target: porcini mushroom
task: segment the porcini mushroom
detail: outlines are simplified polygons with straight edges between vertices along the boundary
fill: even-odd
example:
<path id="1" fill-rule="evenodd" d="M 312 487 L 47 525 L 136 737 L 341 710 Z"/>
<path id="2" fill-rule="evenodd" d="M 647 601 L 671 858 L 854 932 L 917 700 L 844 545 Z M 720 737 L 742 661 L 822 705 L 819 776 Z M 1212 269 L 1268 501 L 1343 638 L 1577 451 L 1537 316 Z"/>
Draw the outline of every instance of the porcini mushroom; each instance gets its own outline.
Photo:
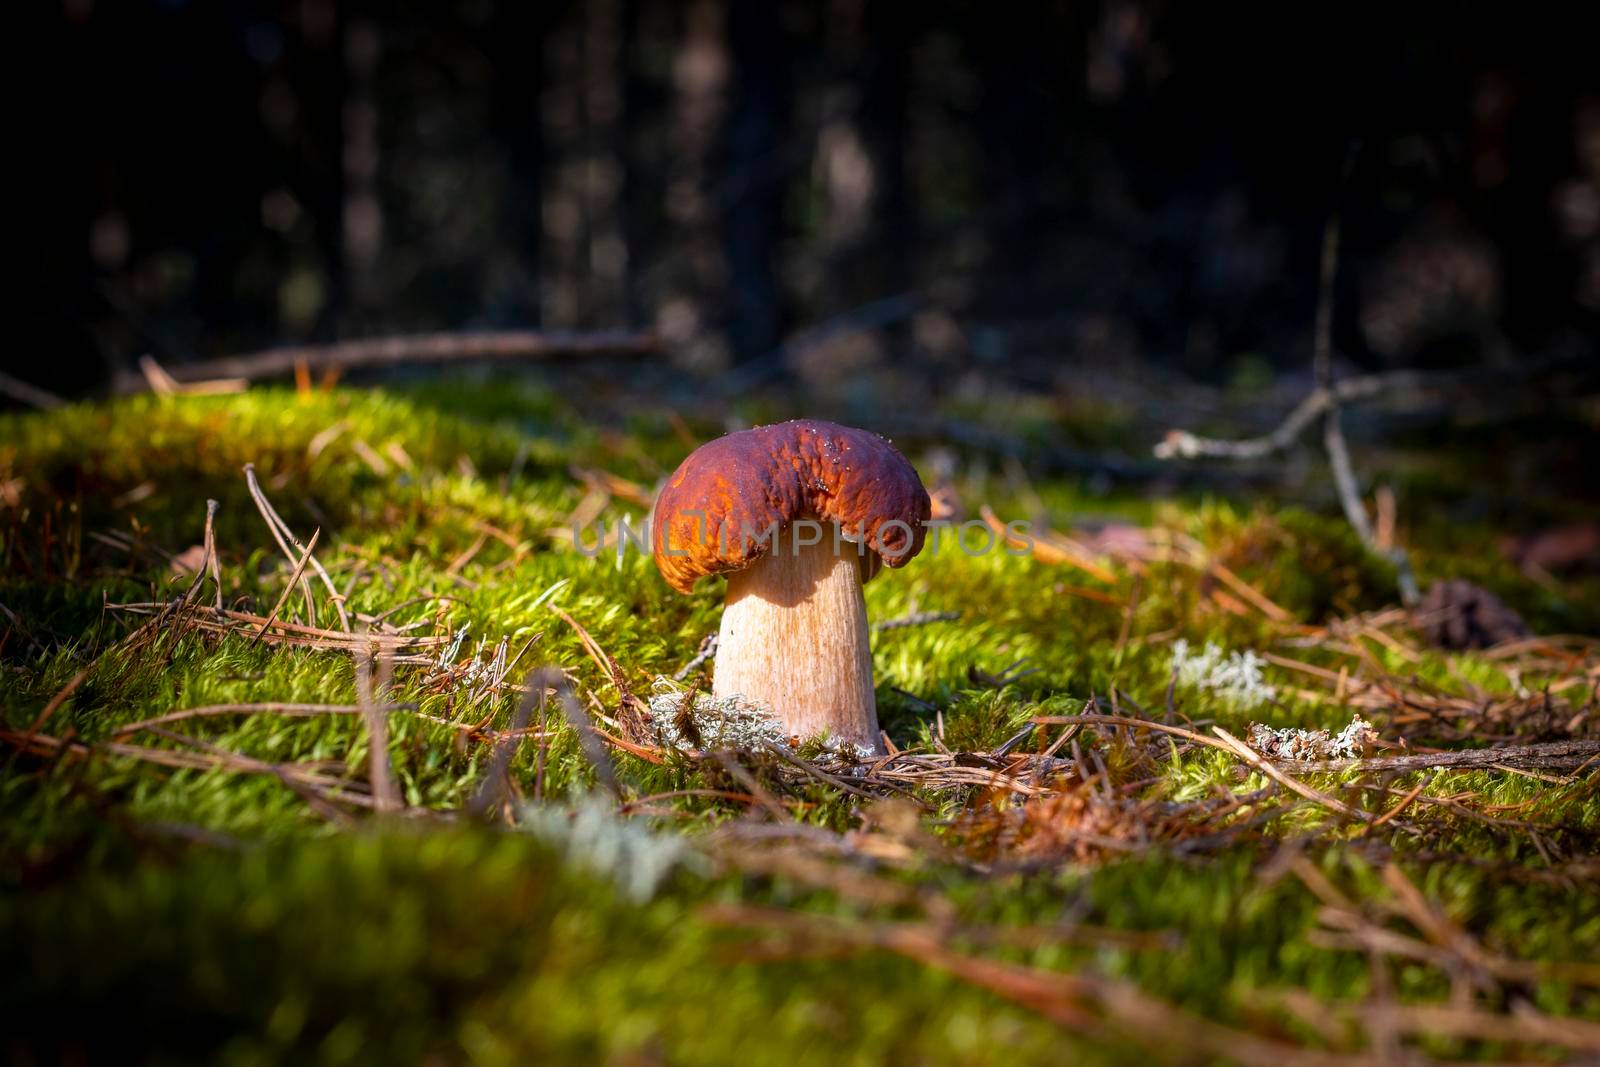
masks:
<path id="1" fill-rule="evenodd" d="M 673 588 L 687 594 L 702 577 L 728 575 L 713 677 L 713 697 L 740 696 L 773 712 L 794 737 L 825 736 L 875 752 L 882 750 L 877 721 L 863 583 L 875 576 L 880 563 L 899 568 L 922 550 L 931 501 L 914 468 L 890 442 L 873 433 L 817 420 L 798 420 L 729 434 L 697 449 L 675 471 L 656 500 L 652 524 L 653 555 L 660 573 Z"/>

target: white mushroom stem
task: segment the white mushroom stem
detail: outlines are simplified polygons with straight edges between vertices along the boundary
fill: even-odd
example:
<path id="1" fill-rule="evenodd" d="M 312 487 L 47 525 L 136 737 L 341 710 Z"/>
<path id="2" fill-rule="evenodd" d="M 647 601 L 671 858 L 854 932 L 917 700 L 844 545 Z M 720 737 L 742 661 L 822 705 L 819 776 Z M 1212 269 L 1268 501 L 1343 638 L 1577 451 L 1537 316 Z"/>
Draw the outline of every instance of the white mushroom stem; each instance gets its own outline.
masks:
<path id="1" fill-rule="evenodd" d="M 771 552 L 749 568 L 729 575 L 713 679 L 713 695 L 719 698 L 739 694 L 775 713 L 791 734 L 803 738 L 822 736 L 853 743 L 874 753 L 883 751 L 876 714 L 868 627 L 858 559 L 853 544 L 836 553 L 832 538 L 825 535 L 817 545 L 796 545 L 785 528 Z"/>

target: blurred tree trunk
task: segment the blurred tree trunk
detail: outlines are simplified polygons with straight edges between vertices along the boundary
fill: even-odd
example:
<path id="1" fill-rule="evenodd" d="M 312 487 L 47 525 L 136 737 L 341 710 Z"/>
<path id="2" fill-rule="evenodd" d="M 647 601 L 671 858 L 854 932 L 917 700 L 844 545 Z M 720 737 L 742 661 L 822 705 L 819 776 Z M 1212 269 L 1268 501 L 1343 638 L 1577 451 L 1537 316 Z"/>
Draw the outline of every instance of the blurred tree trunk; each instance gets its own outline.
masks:
<path id="1" fill-rule="evenodd" d="M 541 211 L 542 255 L 541 272 L 541 321 L 547 326 L 570 328 L 580 326 L 589 303 L 584 259 L 584 106 L 583 28 L 574 15 L 575 5 L 550 25 L 542 42 L 547 76 L 541 94 L 540 117 L 545 158 Z"/>
<path id="2" fill-rule="evenodd" d="M 584 155 L 584 179 L 587 250 L 586 266 L 590 276 L 589 306 L 585 315 L 586 325 L 601 327 L 619 326 L 626 321 L 629 250 L 625 241 L 623 215 L 625 177 L 623 128 L 624 112 L 624 29 L 626 24 L 623 0 L 587 0 L 584 6 L 584 115 L 587 134 Z"/>
<path id="3" fill-rule="evenodd" d="M 546 56 L 537 43 L 543 41 L 549 20 L 547 8 L 539 4 L 515 3 L 498 6 L 483 46 L 494 64 L 493 123 L 506 155 L 510 192 L 505 206 L 515 291 L 511 294 L 504 317 L 507 325 L 542 325 L 544 311 L 541 288 L 545 258 L 543 242 L 544 146 L 541 101 L 546 72 Z"/>
<path id="4" fill-rule="evenodd" d="M 816 92 L 823 102 L 815 115 L 818 126 L 814 180 L 819 183 L 824 206 L 822 229 L 824 260 L 817 282 L 817 313 L 832 314 L 902 292 L 908 285 L 915 213 L 908 195 L 906 165 L 908 52 L 916 31 L 915 11 L 877 0 L 836 0 L 828 16 L 823 45 L 828 73 Z"/>
<path id="5" fill-rule="evenodd" d="M 545 57 L 551 74 L 544 91 L 542 121 L 547 161 L 543 203 L 543 321 L 549 325 L 567 327 L 617 326 L 626 318 L 628 249 L 623 234 L 623 33 L 625 24 L 621 0 L 591 0 L 568 11 L 546 36 Z"/>
<path id="6" fill-rule="evenodd" d="M 780 332 L 780 301 L 775 265 L 781 210 L 781 186 L 777 166 L 779 130 L 783 124 L 785 63 L 775 5 L 769 0 L 733 0 L 729 13 L 728 38 L 734 61 L 734 106 L 728 122 L 725 199 L 727 260 L 731 276 L 729 335 L 735 358 L 743 361 L 761 357 L 776 347 Z"/>
<path id="7" fill-rule="evenodd" d="M 378 268 L 384 240 L 384 215 L 378 187 L 380 153 L 377 75 L 383 41 L 378 21 L 354 15 L 345 21 L 342 52 L 346 93 L 343 110 L 342 180 L 342 250 L 345 289 L 349 303 L 343 324 L 358 333 L 382 326 L 383 291 Z"/>
<path id="8" fill-rule="evenodd" d="M 819 259 L 807 286 L 811 316 L 826 317 L 870 298 L 861 260 L 869 238 L 878 192 L 878 161 L 870 150 L 863 119 L 870 90 L 865 72 L 868 49 L 865 0 L 831 0 L 821 25 L 821 80 L 806 88 L 812 97 L 811 116 L 817 127 L 811 180 L 819 201 Z"/>
<path id="9" fill-rule="evenodd" d="M 911 250 L 916 239 L 916 214 L 908 189 L 905 154 L 908 132 L 908 94 L 909 50 L 917 31 L 917 7 L 902 8 L 884 0 L 868 0 L 866 11 L 865 37 L 868 44 L 862 72 L 861 125 L 875 174 L 873 221 L 875 261 L 871 275 L 879 298 L 905 291 L 913 285 Z"/>
<path id="10" fill-rule="evenodd" d="M 344 172 L 346 81 L 344 45 L 346 15 L 337 0 L 309 0 L 299 6 L 300 60 L 293 77 L 297 106 L 304 109 L 303 187 L 308 192 L 307 205 L 314 222 L 321 269 L 322 293 L 314 331 L 321 336 L 339 336 L 346 309 Z"/>
<path id="11" fill-rule="evenodd" d="M 1014 284 L 1037 265 L 1030 256 L 1041 228 L 1035 214 L 1040 202 L 1041 165 L 1048 134 L 1045 123 L 1049 110 L 1037 83 L 1047 58 L 1049 23 L 1042 8 L 1026 7 L 1015 11 L 1013 19 L 996 19 L 981 11 L 973 26 L 979 68 L 986 72 L 977 123 L 983 163 L 984 208 L 987 218 L 989 296 L 1003 311 L 1024 286 Z"/>
<path id="12" fill-rule="evenodd" d="M 669 147 L 665 154 L 665 204 L 658 305 L 655 310 L 655 324 L 663 340 L 693 367 L 710 368 L 726 362 L 726 340 L 722 330 L 729 267 L 722 241 L 722 217 L 713 186 L 722 125 L 726 114 L 730 59 L 727 35 L 728 14 L 722 0 L 696 0 L 686 8 L 671 71 L 672 95 Z"/>

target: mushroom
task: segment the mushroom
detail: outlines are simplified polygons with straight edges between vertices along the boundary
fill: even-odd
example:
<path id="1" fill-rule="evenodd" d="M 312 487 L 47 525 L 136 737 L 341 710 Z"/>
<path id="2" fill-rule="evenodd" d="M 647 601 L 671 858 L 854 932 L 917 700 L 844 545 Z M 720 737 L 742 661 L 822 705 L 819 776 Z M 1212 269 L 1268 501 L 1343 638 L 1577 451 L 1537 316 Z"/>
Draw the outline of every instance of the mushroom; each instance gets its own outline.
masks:
<path id="1" fill-rule="evenodd" d="M 803 419 L 729 434 L 697 449 L 677 469 L 657 497 L 651 526 L 654 560 L 666 582 L 685 594 L 703 577 L 728 574 L 713 680 L 714 698 L 740 696 L 775 713 L 792 737 L 822 736 L 881 752 L 863 588 L 883 564 L 899 568 L 922 550 L 931 501 L 914 468 L 888 440 L 870 432 L 821 421 Z"/>

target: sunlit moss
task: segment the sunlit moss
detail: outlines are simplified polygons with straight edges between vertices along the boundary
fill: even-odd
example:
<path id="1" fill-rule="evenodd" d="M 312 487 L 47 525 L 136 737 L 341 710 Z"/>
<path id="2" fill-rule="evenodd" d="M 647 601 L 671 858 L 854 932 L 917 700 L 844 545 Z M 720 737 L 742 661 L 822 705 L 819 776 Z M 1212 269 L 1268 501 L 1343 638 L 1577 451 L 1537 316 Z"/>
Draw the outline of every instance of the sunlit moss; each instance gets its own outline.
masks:
<path id="1" fill-rule="evenodd" d="M 1084 1043 L 999 998 L 896 957 L 740 962 L 734 936 L 696 918 L 708 900 L 774 901 L 846 914 L 873 911 L 789 880 L 683 873 L 646 904 L 631 903 L 522 835 L 418 827 L 352 834 L 326 821 L 274 775 L 161 768 L 104 752 L 0 777 L 0 937 L 27 965 L 8 968 L 4 995 L 19 1019 L 45 1019 L 50 1005 L 93 1005 L 103 1032 L 163 1043 L 173 1056 L 233 1060 L 587 1060 L 636 1056 L 678 1062 L 1128 1061 L 1128 1048 L 1109 1039 Z M 20 620 L 1 649 L 0 719 L 19 731 L 81 670 L 88 673 L 46 731 L 97 745 L 129 723 L 178 707 L 251 702 L 354 703 L 357 694 L 347 655 L 258 645 L 246 635 L 171 634 L 138 653 L 115 646 L 136 622 L 104 604 L 173 597 L 183 586 L 161 555 L 199 543 L 207 497 L 221 501 L 217 530 L 227 602 L 265 612 L 278 600 L 288 570 L 245 490 L 241 467 L 253 462 L 271 499 L 302 538 L 321 528 L 318 553 L 355 610 L 436 635 L 468 630 L 463 649 L 527 646 L 517 671 L 550 664 L 571 671 L 590 709 L 615 713 L 623 698 L 553 608 L 580 622 L 639 694 L 686 663 L 719 620 L 719 589 L 673 594 L 640 552 L 585 558 L 559 534 L 585 494 L 569 466 L 601 466 L 649 486 L 686 448 L 667 419 L 639 415 L 622 435 L 601 434 L 546 390 L 450 387 L 411 393 L 258 391 L 235 398 L 145 398 L 0 419 L 0 476 L 17 480 L 18 505 L 0 512 L 1 603 Z M 1001 551 L 975 557 L 947 548 L 867 585 L 868 612 L 878 622 L 916 611 L 960 612 L 959 619 L 876 633 L 872 644 L 882 722 L 897 744 L 988 751 L 1035 719 L 1099 707 L 1164 717 L 1175 639 L 1338 667 L 1327 649 L 1286 645 L 1261 614 L 1227 611 L 1192 565 L 1156 562 L 1115 582 Z M 1038 967 L 1092 967 L 1224 1021 L 1248 1019 L 1257 994 L 1292 989 L 1349 1002 L 1369 993 L 1366 956 L 1312 943 L 1319 902 L 1295 877 L 1262 878 L 1258 846 L 1246 842 L 1204 860 L 1162 850 L 1096 865 L 990 877 L 939 859 L 895 876 L 945 894 L 967 921 L 1047 925 L 1066 917 L 1122 930 L 1175 933 L 1168 949 L 1045 947 L 1003 953 Z M 1153 523 L 1195 540 L 1296 620 L 1311 624 L 1392 602 L 1394 578 L 1334 518 L 1215 498 L 1185 504 L 1109 497 L 1066 479 L 1029 487 L 1051 511 Z M 1423 890 L 1493 950 L 1534 959 L 1600 955 L 1600 894 L 1541 882 L 1547 860 L 1522 836 L 1425 804 L 1413 812 L 1425 835 L 1381 834 Z M 460 825 L 482 778 L 489 749 L 438 718 L 506 726 L 518 699 L 510 689 L 471 698 L 406 666 L 396 673 L 387 753 L 408 804 Z M 276 763 L 320 761 L 359 778 L 371 757 L 360 717 L 249 714 L 186 722 L 184 730 L 219 748 Z M 1469 792 L 1520 820 L 1595 835 L 1600 804 L 1592 787 L 1475 770 L 1437 774 L 1429 795 Z M 1251 721 L 1339 730 L 1350 709 L 1294 695 L 1305 678 L 1267 666 L 1279 703 L 1250 709 L 1192 686 L 1174 691 L 1172 714 L 1244 731 Z M 1272 823 L 1269 841 L 1295 841 L 1346 894 L 1370 902 L 1387 892 L 1373 867 L 1339 844 L 1360 832 L 1307 803 Z M 1205 747 L 1159 763 L 1142 796 L 1182 803 L 1265 785 L 1226 754 Z M 1422 574 L 1481 572 L 1545 620 L 1583 620 L 1583 610 L 1446 540 L 1416 546 Z M 1422 684 L 1510 694 L 1512 682 L 1480 656 L 1398 653 L 1370 641 L 1377 662 Z M 629 794 L 744 787 L 719 768 L 611 754 Z M 552 711 L 539 788 L 558 804 L 585 794 L 596 778 L 563 716 Z M 818 782 L 794 792 L 807 822 L 839 831 L 859 825 L 857 799 Z M 689 838 L 746 810 L 716 796 L 663 800 Z M 1600 1014 L 1595 996 L 1536 982 L 1529 994 L 1543 1011 Z M 960 486 L 969 500 L 1024 515 L 1015 486 L 979 477 Z M 1444 1000 L 1450 982 L 1436 967 L 1398 972 L 1403 998 Z M 529 741 L 511 759 L 509 778 L 530 797 L 542 752 Z M 966 793 L 926 796 L 935 834 L 963 811 Z M 1317 783 L 1375 811 L 1395 802 L 1322 775 Z M 1134 764 L 1121 742 L 1087 732 L 1117 772 Z M 119 553 L 89 535 L 123 531 L 147 549 Z M 1115 433 L 1115 413 L 1075 431 L 1087 443 Z M 1470 854 L 1479 864 L 1409 862 L 1421 852 Z M 612 501 L 602 517 L 641 519 L 640 506 Z M 310 623 L 300 596 L 288 597 L 282 617 Z M 1029 410 L 1022 434 L 1041 432 L 1050 411 Z M 167 749 L 175 743 L 142 733 L 122 740 Z M 768 782 L 774 770 L 751 757 L 748 770 Z"/>

